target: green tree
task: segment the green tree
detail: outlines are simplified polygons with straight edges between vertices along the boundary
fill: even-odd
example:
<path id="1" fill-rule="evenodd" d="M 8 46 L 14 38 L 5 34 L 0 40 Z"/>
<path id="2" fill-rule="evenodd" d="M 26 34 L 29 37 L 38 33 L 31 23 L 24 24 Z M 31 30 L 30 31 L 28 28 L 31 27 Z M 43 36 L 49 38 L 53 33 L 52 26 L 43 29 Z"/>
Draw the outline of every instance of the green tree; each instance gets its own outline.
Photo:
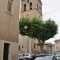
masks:
<path id="1" fill-rule="evenodd" d="M 50 19 L 46 21 L 45 21 L 43 25 L 39 28 L 42 28 L 40 30 L 39 37 L 36 39 L 38 39 L 41 50 L 42 54 L 43 52 L 43 50 L 44 42 L 50 38 L 54 37 L 57 33 L 58 29 L 58 25 L 55 23 L 56 22 Z"/>
<path id="2" fill-rule="evenodd" d="M 43 50 L 44 42 L 50 38 L 51 38 L 55 35 L 57 34 L 57 30 L 59 30 L 57 28 L 58 26 L 54 21 L 50 19 L 44 22 L 45 21 L 38 19 L 40 18 L 35 18 L 35 16 L 32 20 L 28 18 L 21 18 L 19 24 L 19 30 L 20 34 L 30 36 L 28 37 L 34 38 L 38 40 L 41 51 L 42 54 L 43 52 Z"/>

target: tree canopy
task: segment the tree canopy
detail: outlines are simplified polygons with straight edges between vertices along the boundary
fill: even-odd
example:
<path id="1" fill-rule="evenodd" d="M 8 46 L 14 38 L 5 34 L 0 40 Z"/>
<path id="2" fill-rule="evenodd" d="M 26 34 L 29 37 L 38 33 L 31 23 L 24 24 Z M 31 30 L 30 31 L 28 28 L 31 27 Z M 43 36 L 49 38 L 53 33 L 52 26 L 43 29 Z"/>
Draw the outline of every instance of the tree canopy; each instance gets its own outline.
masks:
<path id="1" fill-rule="evenodd" d="M 26 35 L 32 38 L 36 38 L 42 40 L 44 43 L 44 41 L 49 39 L 50 38 L 51 38 L 55 35 L 57 34 L 58 27 L 57 29 L 58 25 L 55 23 L 56 22 L 50 19 L 46 21 L 40 20 L 40 19 L 35 17 L 31 19 L 27 18 L 24 18 L 24 17 L 20 19 L 19 24 L 19 33 L 22 35 Z M 26 28 L 25 29 L 25 27 L 26 27 Z"/>

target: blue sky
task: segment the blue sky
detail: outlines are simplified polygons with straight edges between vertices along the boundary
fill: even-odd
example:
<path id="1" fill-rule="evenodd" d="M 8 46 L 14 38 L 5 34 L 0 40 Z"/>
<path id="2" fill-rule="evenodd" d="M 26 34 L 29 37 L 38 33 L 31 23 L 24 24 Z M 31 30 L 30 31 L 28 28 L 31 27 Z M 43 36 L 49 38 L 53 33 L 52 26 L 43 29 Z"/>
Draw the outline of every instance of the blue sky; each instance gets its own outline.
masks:
<path id="1" fill-rule="evenodd" d="M 48 42 L 52 42 L 53 44 L 54 40 L 59 39 L 60 39 L 60 0 L 42 0 L 42 6 L 43 18 L 44 20 L 48 20 L 49 18 L 53 19 L 56 23 L 57 25 L 58 23 L 58 33 L 59 34 L 55 35 L 55 37 L 49 39 Z"/>

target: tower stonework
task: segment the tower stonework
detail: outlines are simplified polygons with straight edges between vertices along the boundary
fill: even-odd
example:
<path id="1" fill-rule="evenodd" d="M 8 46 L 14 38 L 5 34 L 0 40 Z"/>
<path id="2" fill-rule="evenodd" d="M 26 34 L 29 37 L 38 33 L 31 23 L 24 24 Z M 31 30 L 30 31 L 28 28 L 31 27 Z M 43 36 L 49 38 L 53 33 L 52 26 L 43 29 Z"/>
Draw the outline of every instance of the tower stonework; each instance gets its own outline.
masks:
<path id="1" fill-rule="evenodd" d="M 37 17 L 41 19 L 42 19 L 42 4 L 41 0 L 21 0 L 21 17 L 27 17 L 32 18 L 33 17 Z"/>

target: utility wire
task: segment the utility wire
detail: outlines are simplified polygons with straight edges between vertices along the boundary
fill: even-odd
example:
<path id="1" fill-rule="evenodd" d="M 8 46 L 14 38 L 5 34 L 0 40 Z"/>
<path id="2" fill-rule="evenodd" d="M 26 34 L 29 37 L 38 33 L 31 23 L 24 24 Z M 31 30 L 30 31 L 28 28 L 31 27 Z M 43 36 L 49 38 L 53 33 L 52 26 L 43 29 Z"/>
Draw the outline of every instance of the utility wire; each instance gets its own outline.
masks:
<path id="1" fill-rule="evenodd" d="M 52 11 L 46 13 L 42 13 L 45 14 L 52 13 L 60 10 L 60 9 Z"/>

